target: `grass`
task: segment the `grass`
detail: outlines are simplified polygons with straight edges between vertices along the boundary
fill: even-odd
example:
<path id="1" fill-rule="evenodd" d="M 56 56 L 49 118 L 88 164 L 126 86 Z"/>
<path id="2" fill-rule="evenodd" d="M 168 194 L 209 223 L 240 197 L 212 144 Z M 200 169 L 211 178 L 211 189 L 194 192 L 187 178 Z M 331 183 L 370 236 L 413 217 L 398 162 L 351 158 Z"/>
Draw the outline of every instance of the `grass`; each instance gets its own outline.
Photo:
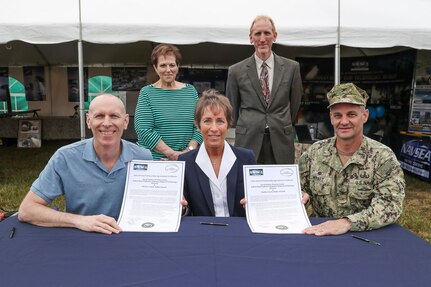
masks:
<path id="1" fill-rule="evenodd" d="M 33 149 L 18 148 L 15 146 L 0 146 L 0 209 L 7 211 L 17 210 L 20 203 L 30 188 L 32 183 L 38 176 L 47 163 L 52 154 L 60 147 L 71 142 L 72 141 L 47 141 L 43 143 L 43 148 Z M 64 200 L 60 197 L 51 204 L 64 209 Z"/>
<path id="2" fill-rule="evenodd" d="M 21 201 L 30 188 L 32 183 L 37 177 L 48 161 L 51 155 L 61 146 L 70 143 L 70 141 L 45 141 L 41 149 L 29 149 L 17 148 L 16 145 L 0 146 L 0 211 L 8 211 L 17 210 Z M 431 243 L 431 184 L 410 175 L 406 174 L 406 195 L 403 214 L 398 221 L 399 224 L 408 229 L 420 237 Z M 64 211 L 64 199 L 60 198 L 55 200 L 52 204 Z"/>
<path id="3" fill-rule="evenodd" d="M 430 191 L 431 184 L 420 180 L 412 176 L 406 175 L 406 195 L 404 203 L 404 211 L 398 221 L 399 224 L 410 230 L 422 238 L 431 243 L 431 189 Z"/>

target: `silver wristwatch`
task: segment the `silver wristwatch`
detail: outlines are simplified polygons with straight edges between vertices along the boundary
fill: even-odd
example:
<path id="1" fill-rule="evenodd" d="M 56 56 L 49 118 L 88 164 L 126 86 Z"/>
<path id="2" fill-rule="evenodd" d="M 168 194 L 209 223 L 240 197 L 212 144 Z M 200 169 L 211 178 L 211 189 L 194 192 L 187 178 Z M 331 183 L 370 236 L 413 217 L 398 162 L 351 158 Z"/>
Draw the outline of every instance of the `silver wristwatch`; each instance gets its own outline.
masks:
<path id="1" fill-rule="evenodd" d="M 194 150 L 195 148 L 192 146 L 187 146 L 187 150 L 190 151 Z"/>

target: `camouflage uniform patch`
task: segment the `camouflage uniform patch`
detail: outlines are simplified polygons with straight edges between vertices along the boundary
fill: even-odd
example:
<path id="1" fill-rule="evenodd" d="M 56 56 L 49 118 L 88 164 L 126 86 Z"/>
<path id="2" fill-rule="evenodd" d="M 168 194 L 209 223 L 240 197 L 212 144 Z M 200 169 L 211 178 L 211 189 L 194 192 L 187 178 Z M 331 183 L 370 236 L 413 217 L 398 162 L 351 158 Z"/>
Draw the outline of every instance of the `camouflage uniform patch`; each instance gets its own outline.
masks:
<path id="1" fill-rule="evenodd" d="M 391 149 L 381 143 L 365 137 L 359 149 L 343 167 L 340 161 L 335 146 L 335 137 L 314 143 L 299 159 L 302 191 L 309 194 L 315 216 L 339 218 L 346 217 L 352 221 L 352 231 L 359 231 L 375 229 L 395 222 L 401 214 L 405 187 L 404 175 L 399 163 Z"/>

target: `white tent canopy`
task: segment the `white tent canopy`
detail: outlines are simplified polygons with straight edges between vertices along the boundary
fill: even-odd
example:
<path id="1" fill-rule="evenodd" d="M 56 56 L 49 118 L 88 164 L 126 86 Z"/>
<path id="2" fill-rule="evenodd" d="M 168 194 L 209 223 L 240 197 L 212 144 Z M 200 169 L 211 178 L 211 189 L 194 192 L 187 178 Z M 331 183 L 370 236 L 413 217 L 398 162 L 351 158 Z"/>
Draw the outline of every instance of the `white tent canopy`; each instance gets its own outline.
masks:
<path id="1" fill-rule="evenodd" d="M 121 1 L 121 6 L 117 0 L 92 0 L 83 2 L 82 10 L 83 30 L 83 40 L 95 43 L 124 43 L 142 40 L 148 40 L 156 42 L 166 42 L 178 44 L 194 44 L 204 42 L 208 42 L 232 44 L 250 44 L 247 37 L 250 23 L 256 15 L 270 15 L 274 20 L 278 29 L 280 43 L 284 45 L 297 46 L 323 46 L 333 44 L 336 38 L 337 14 L 337 1 L 326 1 L 324 5 L 318 0 L 272 0 L 263 2 L 222 0 L 211 2 L 204 2 L 197 0 L 187 0 L 179 2 L 174 0 L 158 1 L 143 1 L 129 0 Z M 116 15 L 111 18 L 107 15 Z"/>
<path id="2" fill-rule="evenodd" d="M 51 0 L 39 0 L 35 1 L 27 0 L 0 0 L 0 5 L 2 12 L 0 19 L 0 43 L 4 44 L 14 40 L 18 40 L 34 44 L 51 44 L 79 40 L 79 4 L 78 0 L 63 0 L 59 1 Z"/>
<path id="3" fill-rule="evenodd" d="M 257 15 L 263 14 L 271 16 L 276 23 L 279 35 L 278 43 L 282 45 L 295 46 L 324 46 L 337 44 L 338 0 L 289 0 L 243 1 L 221 0 L 214 2 L 204 2 L 196 0 L 177 1 L 173 0 L 157 1 L 125 0 L 81 0 L 82 14 L 83 41 L 106 44 L 127 43 L 141 41 L 166 42 L 178 44 L 193 44 L 205 42 L 232 44 L 249 44 L 247 35 L 251 20 Z M 341 31 L 340 44 L 353 47 L 374 48 L 401 46 L 423 49 L 431 49 L 431 25 L 429 25 L 429 11 L 431 11 L 431 1 L 425 0 L 361 0 L 340 0 Z M 3 13 L 0 19 L 0 43 L 5 44 L 14 40 L 18 40 L 35 44 L 49 44 L 79 40 L 79 0 L 40 0 L 36 1 L 24 0 L 0 0 Z"/>
<path id="4" fill-rule="evenodd" d="M 431 9 L 431 1 L 427 0 L 363 0 L 359 1 L 351 0 L 340 0 L 341 4 L 340 15 L 341 15 L 340 32 L 341 37 L 340 41 L 342 45 L 354 47 L 375 48 L 402 46 L 420 49 L 431 49 L 431 26 L 429 23 L 429 16 Z"/>

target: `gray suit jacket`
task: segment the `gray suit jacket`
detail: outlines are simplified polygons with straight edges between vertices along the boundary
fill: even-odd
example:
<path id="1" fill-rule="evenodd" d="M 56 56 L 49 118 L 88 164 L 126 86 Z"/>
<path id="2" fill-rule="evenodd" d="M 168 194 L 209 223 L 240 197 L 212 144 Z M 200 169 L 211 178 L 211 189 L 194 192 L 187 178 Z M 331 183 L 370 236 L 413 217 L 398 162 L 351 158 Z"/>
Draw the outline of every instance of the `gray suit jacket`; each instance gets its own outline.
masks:
<path id="1" fill-rule="evenodd" d="M 261 86 L 260 87 L 254 55 L 230 67 L 228 75 L 226 93 L 232 104 L 233 108 L 234 126 L 236 126 L 236 131 L 235 146 L 248 148 L 253 150 L 258 159 L 262 144 L 265 127 L 267 123 L 270 130 L 270 137 L 276 163 L 291 164 L 294 162 L 294 135 L 293 124 L 300 106 L 302 93 L 302 83 L 300 73 L 299 63 L 295 61 L 278 56 L 274 52 L 274 71 L 273 84 L 268 108 L 265 108 Z"/>

